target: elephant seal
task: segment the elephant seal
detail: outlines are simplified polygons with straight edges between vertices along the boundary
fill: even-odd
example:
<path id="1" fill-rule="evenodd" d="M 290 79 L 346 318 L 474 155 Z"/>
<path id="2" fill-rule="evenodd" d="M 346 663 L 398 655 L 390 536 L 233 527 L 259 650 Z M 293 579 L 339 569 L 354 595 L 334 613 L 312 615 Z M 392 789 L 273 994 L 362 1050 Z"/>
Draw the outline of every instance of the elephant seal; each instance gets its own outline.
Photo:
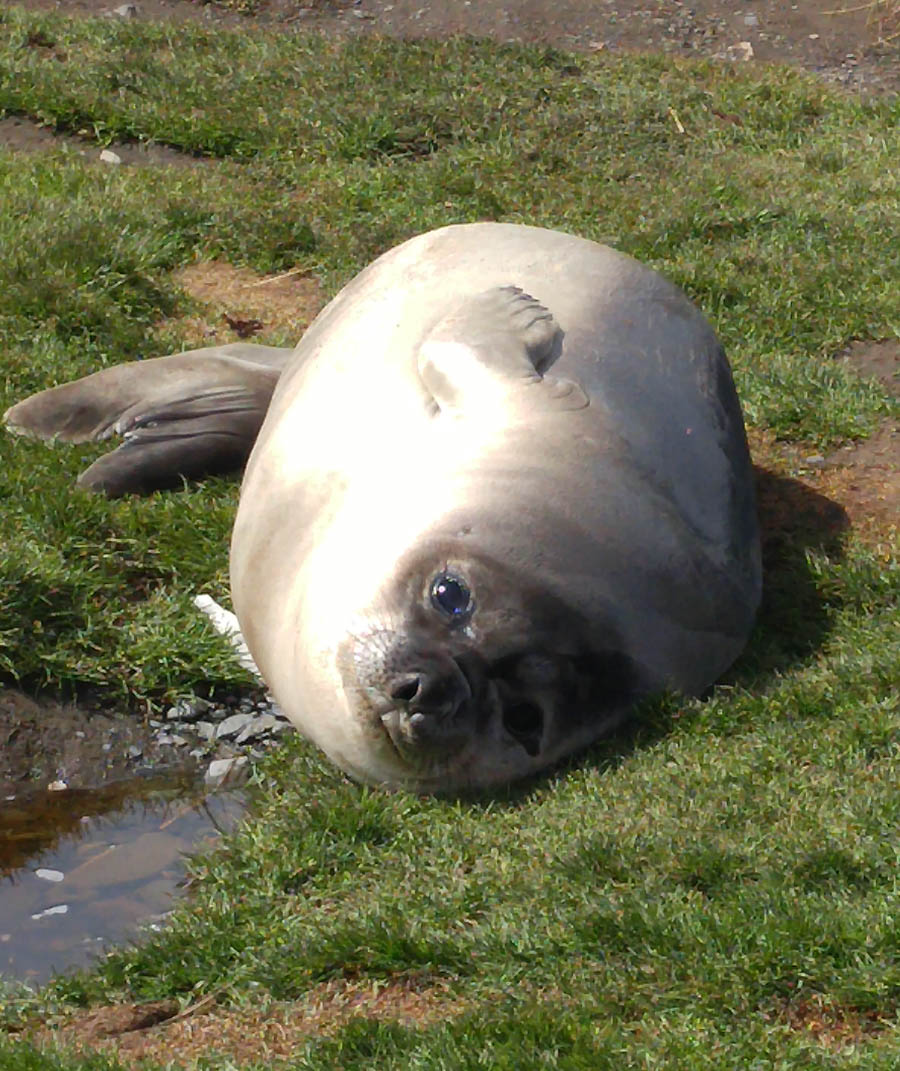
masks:
<path id="1" fill-rule="evenodd" d="M 727 361 L 710 325 L 677 287 L 624 254 L 571 235 L 516 224 L 453 225 L 413 238 L 380 257 L 347 285 L 316 319 L 292 354 L 239 345 L 165 358 L 153 376 L 124 365 L 126 387 L 101 381 L 116 369 L 26 400 L 6 415 L 18 431 L 71 436 L 125 431 L 130 440 L 102 461 L 112 474 L 84 482 L 115 493 L 216 464 L 218 443 L 231 462 L 254 442 L 244 476 L 231 547 L 232 599 L 247 646 L 276 698 L 299 729 L 354 778 L 427 792 L 489 787 L 532 773 L 587 744 L 619 722 L 639 698 L 667 688 L 697 695 L 727 668 L 745 645 L 760 599 L 761 571 L 752 475 L 742 418 Z M 73 422 L 66 392 L 78 391 L 79 418 Z"/>

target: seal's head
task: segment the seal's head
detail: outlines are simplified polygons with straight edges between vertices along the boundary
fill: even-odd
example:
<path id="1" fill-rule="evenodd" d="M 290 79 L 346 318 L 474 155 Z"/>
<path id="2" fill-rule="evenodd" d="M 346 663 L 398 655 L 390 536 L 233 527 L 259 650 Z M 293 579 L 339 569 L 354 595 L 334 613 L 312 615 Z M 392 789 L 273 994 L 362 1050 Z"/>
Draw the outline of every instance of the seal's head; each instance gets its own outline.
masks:
<path id="1" fill-rule="evenodd" d="M 638 684 L 636 671 L 611 638 L 608 651 L 592 652 L 581 616 L 550 590 L 525 580 L 516 570 L 459 546 L 413 555 L 377 595 L 370 609 L 341 645 L 336 662 L 351 716 L 381 730 L 394 772 L 392 779 L 423 790 L 450 789 L 502 783 L 532 772 L 597 734 L 598 721 L 611 725 L 634 703 Z"/>
<path id="2" fill-rule="evenodd" d="M 642 691 L 639 669 L 625 654 L 619 637 L 584 612 L 581 598 L 569 596 L 591 586 L 576 575 L 588 556 L 590 534 L 564 522 L 544 503 L 542 514 L 507 493 L 503 504 L 449 516 L 392 554 L 373 534 L 348 557 L 328 554 L 323 543 L 307 577 L 299 621 L 315 622 L 315 628 L 298 631 L 293 665 L 297 671 L 291 690 L 295 708 L 330 712 L 301 727 L 343 767 L 359 778 L 428 791 L 448 791 L 502 784 L 537 770 L 597 736 L 599 728 L 614 726 Z M 394 526 L 398 540 L 409 525 Z"/>

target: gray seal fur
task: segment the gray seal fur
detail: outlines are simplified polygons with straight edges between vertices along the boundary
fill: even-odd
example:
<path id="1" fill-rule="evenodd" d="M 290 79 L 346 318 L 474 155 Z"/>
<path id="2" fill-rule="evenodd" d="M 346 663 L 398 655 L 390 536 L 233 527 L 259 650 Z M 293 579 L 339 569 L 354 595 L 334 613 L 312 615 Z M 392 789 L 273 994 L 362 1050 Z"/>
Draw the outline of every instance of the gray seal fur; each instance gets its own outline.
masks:
<path id="1" fill-rule="evenodd" d="M 237 376 L 247 418 L 236 455 L 251 448 L 231 543 L 232 596 L 247 646 L 283 709 L 337 764 L 358 779 L 430 792 L 490 787 L 539 770 L 611 729 L 643 697 L 667 688 L 699 694 L 719 677 L 744 647 L 760 600 L 761 576 L 752 473 L 741 414 L 726 359 L 711 327 L 681 291 L 655 272 L 614 250 L 562 233 L 506 223 L 450 226 L 412 239 L 385 254 L 352 280 L 316 319 L 289 358 L 281 351 L 249 361 L 216 348 L 205 352 Z M 192 404 L 216 433 L 232 420 L 214 399 L 223 367 L 210 368 L 203 385 L 192 383 Z M 167 406 L 182 421 L 193 415 L 167 398 L 148 429 L 165 436 Z M 6 418 L 22 431 L 35 431 L 16 406 Z M 166 465 L 180 471 L 168 438 Z M 44 415 L 41 435 L 62 418 Z M 151 475 L 165 467 L 147 453 Z M 177 385 L 178 355 L 168 358 Z"/>

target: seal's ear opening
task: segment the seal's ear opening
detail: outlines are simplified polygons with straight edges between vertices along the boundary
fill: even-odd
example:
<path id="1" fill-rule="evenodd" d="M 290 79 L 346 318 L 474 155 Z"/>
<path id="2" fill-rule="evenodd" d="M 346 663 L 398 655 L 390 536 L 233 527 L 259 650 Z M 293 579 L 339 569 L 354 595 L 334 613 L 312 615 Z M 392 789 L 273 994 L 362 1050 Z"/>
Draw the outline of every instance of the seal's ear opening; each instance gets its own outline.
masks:
<path id="1" fill-rule="evenodd" d="M 79 486 L 114 496 L 179 486 L 183 479 L 233 471 L 243 466 L 255 441 L 283 365 L 292 351 L 252 345 L 232 344 L 114 366 L 70 383 L 35 394 L 9 409 L 3 418 L 9 431 L 39 438 L 79 443 L 104 440 L 116 434 L 124 436 L 125 444 L 96 462 L 78 478 Z"/>
<path id="2" fill-rule="evenodd" d="M 544 729 L 544 718 L 543 711 L 536 703 L 525 701 L 517 701 L 504 706 L 503 713 L 503 726 L 521 745 L 530 757 L 536 757 L 540 750 Z"/>

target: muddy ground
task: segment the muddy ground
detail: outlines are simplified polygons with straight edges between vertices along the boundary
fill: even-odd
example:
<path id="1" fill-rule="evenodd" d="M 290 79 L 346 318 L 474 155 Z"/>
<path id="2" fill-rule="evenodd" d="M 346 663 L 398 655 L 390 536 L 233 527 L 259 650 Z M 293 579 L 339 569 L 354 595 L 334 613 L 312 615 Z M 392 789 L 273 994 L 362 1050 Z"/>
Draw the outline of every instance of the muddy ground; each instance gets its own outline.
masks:
<path id="1" fill-rule="evenodd" d="M 541 42 L 576 51 L 662 51 L 688 56 L 706 56 L 741 62 L 778 62 L 801 66 L 856 90 L 900 90 L 900 4 L 895 0 L 798 0 L 794 3 L 771 0 L 474 0 L 236 0 L 219 4 L 190 0 L 136 0 L 124 5 L 112 0 L 18 0 L 27 8 L 100 15 L 115 10 L 130 12 L 116 17 L 203 21 L 249 29 L 261 24 L 293 32 L 311 28 L 335 35 L 383 34 L 410 37 L 470 34 L 505 41 Z M 255 8 L 253 15 L 239 14 L 240 8 Z"/>

